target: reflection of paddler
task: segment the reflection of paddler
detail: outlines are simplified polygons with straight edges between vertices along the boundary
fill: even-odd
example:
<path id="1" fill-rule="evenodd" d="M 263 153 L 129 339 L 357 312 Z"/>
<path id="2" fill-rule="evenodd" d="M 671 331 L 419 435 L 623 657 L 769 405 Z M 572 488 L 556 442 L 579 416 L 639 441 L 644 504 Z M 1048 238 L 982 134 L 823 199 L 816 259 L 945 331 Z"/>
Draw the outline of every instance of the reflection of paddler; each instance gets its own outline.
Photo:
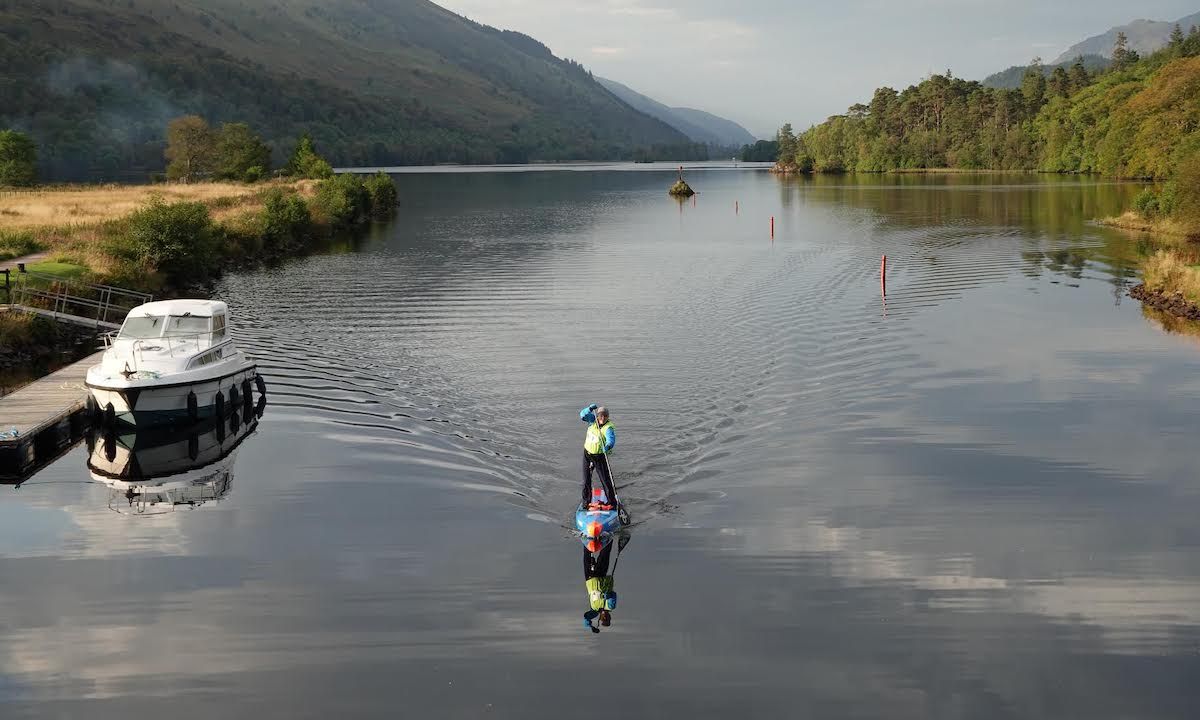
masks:
<path id="1" fill-rule="evenodd" d="M 614 576 L 609 574 L 609 565 L 613 544 L 611 543 L 603 548 L 597 556 L 585 550 L 583 554 L 583 561 L 585 577 L 585 585 L 589 600 L 589 610 L 584 615 L 584 626 L 595 634 L 600 632 L 599 626 L 609 627 L 611 623 L 611 611 L 616 608 L 617 596 L 614 590 Z M 600 625 L 594 624 L 597 618 Z"/>
<path id="2" fill-rule="evenodd" d="M 582 501 L 585 507 L 593 501 L 592 482 L 592 472 L 594 468 L 604 487 L 606 503 L 616 503 L 616 496 L 606 455 L 611 452 L 615 445 L 615 427 L 606 408 L 592 404 L 580 411 L 580 420 L 589 424 L 585 437 L 582 471 L 583 476 Z"/>

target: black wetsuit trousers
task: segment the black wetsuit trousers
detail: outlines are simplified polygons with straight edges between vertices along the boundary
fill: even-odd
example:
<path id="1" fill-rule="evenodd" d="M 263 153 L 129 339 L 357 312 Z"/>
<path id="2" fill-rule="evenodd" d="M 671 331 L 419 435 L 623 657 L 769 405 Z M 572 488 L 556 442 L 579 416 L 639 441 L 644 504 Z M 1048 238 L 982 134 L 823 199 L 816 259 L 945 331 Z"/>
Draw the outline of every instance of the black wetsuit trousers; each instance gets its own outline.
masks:
<path id="1" fill-rule="evenodd" d="M 601 578 L 607 576 L 608 572 L 613 543 L 608 543 L 601 551 L 598 556 L 594 556 L 585 549 L 583 555 L 583 564 L 585 576 L 585 580 L 593 578 Z"/>
<path id="2" fill-rule="evenodd" d="M 610 503 L 614 503 L 616 498 L 615 488 L 612 481 L 606 456 L 602 454 L 590 454 L 585 451 L 583 455 L 582 468 L 583 485 L 582 490 L 582 502 L 586 505 L 591 501 L 592 493 L 592 472 L 594 468 L 602 483 Z"/>

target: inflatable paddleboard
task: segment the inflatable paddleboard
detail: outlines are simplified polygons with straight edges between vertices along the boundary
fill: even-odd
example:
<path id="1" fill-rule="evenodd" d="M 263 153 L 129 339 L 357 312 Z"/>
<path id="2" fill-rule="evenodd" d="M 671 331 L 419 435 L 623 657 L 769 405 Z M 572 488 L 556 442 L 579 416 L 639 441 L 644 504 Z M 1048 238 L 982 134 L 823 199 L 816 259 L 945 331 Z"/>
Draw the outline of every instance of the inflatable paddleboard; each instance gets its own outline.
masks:
<path id="1" fill-rule="evenodd" d="M 581 503 L 576 510 L 575 519 L 575 525 L 585 545 L 590 541 L 595 540 L 605 544 L 609 542 L 612 535 L 620 529 L 621 525 L 618 512 L 615 506 L 592 504 L 586 507 Z"/>

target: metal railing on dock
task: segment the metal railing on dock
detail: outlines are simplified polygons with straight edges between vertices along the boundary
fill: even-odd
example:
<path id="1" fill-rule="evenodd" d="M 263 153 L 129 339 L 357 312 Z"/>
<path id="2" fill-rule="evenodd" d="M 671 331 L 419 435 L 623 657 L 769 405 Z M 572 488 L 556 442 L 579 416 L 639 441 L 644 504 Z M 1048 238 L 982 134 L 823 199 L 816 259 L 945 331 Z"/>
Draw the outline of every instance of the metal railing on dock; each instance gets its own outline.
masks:
<path id="1" fill-rule="evenodd" d="M 54 319 L 81 325 L 112 330 L 118 329 L 130 310 L 153 299 L 152 295 L 112 286 L 86 283 L 49 274 L 29 271 L 23 269 L 16 273 L 5 272 L 5 286 L 12 309 L 37 313 Z"/>

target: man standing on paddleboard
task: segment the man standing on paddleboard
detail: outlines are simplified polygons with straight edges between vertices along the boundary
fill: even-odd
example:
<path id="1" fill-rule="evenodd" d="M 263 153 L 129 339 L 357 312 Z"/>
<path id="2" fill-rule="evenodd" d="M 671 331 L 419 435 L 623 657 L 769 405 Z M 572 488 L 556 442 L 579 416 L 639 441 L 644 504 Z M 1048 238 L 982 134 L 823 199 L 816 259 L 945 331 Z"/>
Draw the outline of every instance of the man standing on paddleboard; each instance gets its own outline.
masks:
<path id="1" fill-rule="evenodd" d="M 610 453 L 615 445 L 615 428 L 606 409 L 593 403 L 580 411 L 580 419 L 589 425 L 585 437 L 582 471 L 583 475 L 582 501 L 585 508 L 592 500 L 592 473 L 593 467 L 602 482 L 608 504 L 616 504 L 616 494 L 607 460 L 607 453 Z"/>

